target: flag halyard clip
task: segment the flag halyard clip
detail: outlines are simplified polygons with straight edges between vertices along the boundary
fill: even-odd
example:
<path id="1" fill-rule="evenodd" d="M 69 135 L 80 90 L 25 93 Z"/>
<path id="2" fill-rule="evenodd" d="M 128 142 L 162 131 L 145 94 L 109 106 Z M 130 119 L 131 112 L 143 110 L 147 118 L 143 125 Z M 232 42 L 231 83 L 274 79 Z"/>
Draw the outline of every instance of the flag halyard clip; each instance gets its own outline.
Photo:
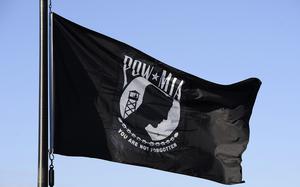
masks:
<path id="1" fill-rule="evenodd" d="M 49 161 L 50 159 L 49 171 L 48 175 L 49 179 L 49 186 L 52 187 L 54 186 L 54 155 L 53 151 L 49 151 Z"/>
<path id="2" fill-rule="evenodd" d="M 52 0 L 50 0 L 49 3 L 49 13 L 52 13 Z"/>

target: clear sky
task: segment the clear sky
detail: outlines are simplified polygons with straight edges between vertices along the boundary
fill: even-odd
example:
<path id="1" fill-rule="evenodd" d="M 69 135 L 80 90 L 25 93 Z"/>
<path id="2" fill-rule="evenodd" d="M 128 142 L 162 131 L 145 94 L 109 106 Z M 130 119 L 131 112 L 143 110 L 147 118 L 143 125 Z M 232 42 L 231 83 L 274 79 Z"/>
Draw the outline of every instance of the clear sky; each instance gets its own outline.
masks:
<path id="1" fill-rule="evenodd" d="M 283 187 L 299 187 L 300 167 L 300 108 L 300 4 L 299 0 L 190 0 L 183 1 L 175 0 L 152 1 L 148 0 L 131 0 L 127 1 L 117 0 L 102 1 L 96 0 L 53 0 L 53 11 L 79 24 L 127 43 L 168 64 L 213 82 L 228 84 L 255 76 L 263 81 L 253 112 L 250 125 L 251 132 L 249 145 L 243 156 L 243 173 L 245 184 L 235 185 L 243 187 Z M 27 187 L 36 186 L 37 177 L 38 105 L 39 5 L 38 0 L 32 1 L 0 0 L 0 167 L 0 187 Z M 73 187 L 93 186 L 114 187 L 156 187 L 218 187 L 223 185 L 202 179 L 150 169 L 109 162 L 97 159 L 67 157 L 56 155 L 55 159 L 56 179 L 56 186 Z"/>

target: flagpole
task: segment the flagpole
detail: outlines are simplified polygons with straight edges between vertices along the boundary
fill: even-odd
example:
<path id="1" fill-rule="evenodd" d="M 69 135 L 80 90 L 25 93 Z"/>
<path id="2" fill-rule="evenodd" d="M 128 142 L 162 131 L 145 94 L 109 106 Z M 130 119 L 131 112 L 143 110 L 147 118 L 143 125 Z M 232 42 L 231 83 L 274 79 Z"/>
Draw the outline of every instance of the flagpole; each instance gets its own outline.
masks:
<path id="1" fill-rule="evenodd" d="M 39 39 L 40 37 L 39 60 L 39 125 L 38 146 L 38 187 L 48 187 L 48 0 L 40 0 L 40 32 Z"/>

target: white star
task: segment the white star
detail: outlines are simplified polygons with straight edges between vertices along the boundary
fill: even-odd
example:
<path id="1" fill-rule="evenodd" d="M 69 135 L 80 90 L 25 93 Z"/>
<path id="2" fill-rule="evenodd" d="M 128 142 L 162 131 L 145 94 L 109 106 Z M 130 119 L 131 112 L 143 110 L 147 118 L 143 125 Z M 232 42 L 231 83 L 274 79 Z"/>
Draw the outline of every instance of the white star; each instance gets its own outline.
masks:
<path id="1" fill-rule="evenodd" d="M 157 81 L 159 76 L 158 75 L 157 73 L 153 74 L 152 75 L 152 80 L 156 80 Z"/>

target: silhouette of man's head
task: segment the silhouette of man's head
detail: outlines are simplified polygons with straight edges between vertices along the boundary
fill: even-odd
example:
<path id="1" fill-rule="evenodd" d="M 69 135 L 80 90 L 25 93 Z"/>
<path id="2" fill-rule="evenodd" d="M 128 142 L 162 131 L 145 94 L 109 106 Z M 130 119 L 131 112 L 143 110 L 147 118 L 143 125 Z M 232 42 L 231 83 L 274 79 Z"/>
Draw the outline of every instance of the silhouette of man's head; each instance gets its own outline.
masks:
<path id="1" fill-rule="evenodd" d="M 142 99 L 142 104 L 132 113 L 125 119 L 126 124 L 132 127 L 135 131 L 135 132 L 139 132 L 148 136 L 145 130 L 145 127 L 150 124 L 154 127 L 158 127 L 157 126 L 162 120 L 167 119 L 169 110 L 172 106 L 173 99 L 167 96 L 159 90 L 159 89 L 152 85 L 148 85 L 145 89 L 145 91 L 144 95 Z"/>

